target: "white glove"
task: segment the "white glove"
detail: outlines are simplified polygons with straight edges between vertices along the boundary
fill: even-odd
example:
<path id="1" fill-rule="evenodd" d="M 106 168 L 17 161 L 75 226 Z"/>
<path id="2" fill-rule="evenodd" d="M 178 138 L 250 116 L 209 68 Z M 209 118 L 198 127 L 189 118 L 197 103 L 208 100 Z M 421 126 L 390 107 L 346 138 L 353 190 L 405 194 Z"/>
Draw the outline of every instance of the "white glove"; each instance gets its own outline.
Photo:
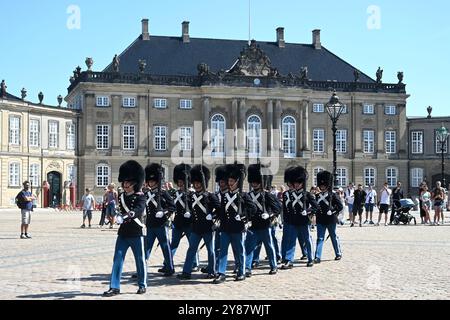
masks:
<path id="1" fill-rule="evenodd" d="M 330 209 L 327 213 L 328 216 L 334 215 L 333 214 L 331 210 Z"/>
<path id="2" fill-rule="evenodd" d="M 241 221 L 241 219 L 240 215 L 236 215 L 238 216 L 235 216 L 235 220 L 237 221 Z"/>
<path id="3" fill-rule="evenodd" d="M 184 215 L 184 219 L 185 218 L 189 219 L 191 217 L 191 213 L 190 212 L 186 212 Z"/>
<path id="4" fill-rule="evenodd" d="M 263 213 L 261 216 L 262 219 L 266 220 L 270 217 L 268 213 Z"/>
<path id="5" fill-rule="evenodd" d="M 307 216 L 307 212 L 305 209 L 302 213 L 302 216 Z"/>
<path id="6" fill-rule="evenodd" d="M 119 225 L 123 224 L 124 220 L 122 216 L 120 215 L 119 214 L 116 218 L 116 223 Z"/>
<path id="7" fill-rule="evenodd" d="M 161 211 L 158 211 L 155 215 L 156 218 L 162 218 L 164 215 L 165 214 Z"/>
<path id="8" fill-rule="evenodd" d="M 206 220 L 211 221 L 213 220 L 211 219 L 213 219 L 211 214 L 209 214 L 206 216 Z"/>

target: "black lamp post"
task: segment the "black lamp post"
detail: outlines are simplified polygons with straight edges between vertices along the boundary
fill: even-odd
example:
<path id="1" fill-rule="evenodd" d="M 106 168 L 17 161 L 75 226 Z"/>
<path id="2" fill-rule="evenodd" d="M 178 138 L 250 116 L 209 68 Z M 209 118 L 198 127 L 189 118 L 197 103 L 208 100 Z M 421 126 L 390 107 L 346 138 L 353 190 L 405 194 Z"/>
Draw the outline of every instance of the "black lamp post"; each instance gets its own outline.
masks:
<path id="1" fill-rule="evenodd" d="M 336 135 L 337 129 L 336 125 L 338 120 L 344 109 L 344 105 L 340 103 L 339 98 L 336 93 L 335 89 L 329 102 L 326 104 L 326 108 L 332 122 L 333 142 L 333 176 L 334 178 L 333 183 L 333 187 L 338 185 L 337 176 L 337 164 Z"/>
<path id="2" fill-rule="evenodd" d="M 445 164 L 444 153 L 447 140 L 449 136 L 449 133 L 447 129 L 442 124 L 441 128 L 437 130 L 436 136 L 441 148 L 441 167 L 442 187 L 446 188 L 446 181 L 444 172 L 445 168 Z"/>

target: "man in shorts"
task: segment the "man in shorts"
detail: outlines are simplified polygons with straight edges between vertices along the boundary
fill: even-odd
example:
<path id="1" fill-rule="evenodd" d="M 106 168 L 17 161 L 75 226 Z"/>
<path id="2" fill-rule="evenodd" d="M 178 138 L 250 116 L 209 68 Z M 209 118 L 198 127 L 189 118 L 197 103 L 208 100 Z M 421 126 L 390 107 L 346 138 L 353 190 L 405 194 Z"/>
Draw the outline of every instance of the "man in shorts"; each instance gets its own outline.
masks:
<path id="1" fill-rule="evenodd" d="M 382 189 L 380 191 L 379 213 L 379 216 L 378 221 L 376 225 L 379 226 L 383 212 L 385 215 L 385 227 L 387 224 L 387 217 L 389 209 L 390 203 L 391 191 L 389 187 L 387 182 L 385 182 Z"/>
<path id="2" fill-rule="evenodd" d="M 353 219 L 351 223 L 350 227 L 353 227 L 356 219 L 356 215 L 359 215 L 359 226 L 362 227 L 362 217 L 366 196 L 367 196 L 365 191 L 363 190 L 363 186 L 360 184 L 358 184 L 358 188 L 354 191 L 354 201 L 352 211 L 353 209 Z"/>
<path id="3" fill-rule="evenodd" d="M 36 198 L 32 194 L 30 191 L 30 184 L 27 180 L 23 184 L 23 190 L 17 195 L 16 200 L 21 211 L 21 234 L 20 239 L 31 239 L 31 237 L 28 233 L 28 229 L 31 221 L 31 213 L 33 210 L 33 202 Z"/>
<path id="4" fill-rule="evenodd" d="M 88 188 L 84 191 L 86 191 L 85 196 L 84 194 L 81 201 L 81 205 L 83 210 L 83 223 L 80 228 L 85 228 L 85 221 L 87 217 L 88 219 L 88 225 L 91 229 L 92 211 L 94 210 L 95 206 L 95 200 L 93 196 L 93 195 L 89 193 L 91 192 L 89 188 Z"/>

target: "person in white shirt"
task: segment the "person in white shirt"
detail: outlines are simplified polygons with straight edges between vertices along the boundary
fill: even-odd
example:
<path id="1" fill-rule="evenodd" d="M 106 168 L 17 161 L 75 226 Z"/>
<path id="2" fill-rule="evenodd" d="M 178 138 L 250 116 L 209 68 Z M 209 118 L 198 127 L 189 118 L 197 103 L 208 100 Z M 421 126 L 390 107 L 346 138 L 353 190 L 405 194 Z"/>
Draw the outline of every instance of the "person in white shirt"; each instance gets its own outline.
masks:
<path id="1" fill-rule="evenodd" d="M 369 224 L 373 225 L 374 223 L 372 218 L 373 216 L 373 211 L 376 201 L 377 194 L 375 190 L 374 191 L 372 187 L 370 184 L 366 193 L 365 210 L 366 208 L 366 219 L 364 223 L 365 224 L 369 222 Z M 368 220 L 369 216 L 370 214 L 370 221 Z"/>
<path id="2" fill-rule="evenodd" d="M 83 223 L 81 227 L 81 228 L 85 228 L 85 221 L 87 217 L 88 219 L 88 225 L 90 229 L 91 227 L 92 213 L 95 207 L 95 200 L 93 196 L 93 195 L 89 193 L 91 192 L 89 188 L 87 188 L 86 191 L 85 195 L 83 195 L 81 202 L 82 207 L 83 211 Z"/>
<path id="3" fill-rule="evenodd" d="M 350 183 L 346 189 L 344 194 L 345 196 L 345 202 L 348 207 L 349 216 L 349 220 L 352 221 L 353 221 L 353 212 L 354 194 L 354 188 L 353 183 Z"/>
<path id="4" fill-rule="evenodd" d="M 379 216 L 378 221 L 376 225 L 379 226 L 383 212 L 385 215 L 385 227 L 387 224 L 387 216 L 389 209 L 390 203 L 390 199 L 392 191 L 390 189 L 387 182 L 385 182 L 382 189 L 380 191 L 379 213 Z"/>

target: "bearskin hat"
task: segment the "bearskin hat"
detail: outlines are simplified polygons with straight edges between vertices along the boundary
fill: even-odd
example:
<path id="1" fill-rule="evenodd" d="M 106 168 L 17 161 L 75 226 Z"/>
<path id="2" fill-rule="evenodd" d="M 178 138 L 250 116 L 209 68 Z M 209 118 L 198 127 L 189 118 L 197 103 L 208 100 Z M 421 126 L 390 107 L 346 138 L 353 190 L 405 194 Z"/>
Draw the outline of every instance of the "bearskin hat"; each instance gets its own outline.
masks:
<path id="1" fill-rule="evenodd" d="M 242 177 L 241 183 L 243 182 L 242 180 L 245 179 L 247 173 L 246 172 L 246 168 L 244 164 L 240 164 L 236 162 L 233 164 L 231 164 L 227 165 L 228 178 L 231 178 L 235 180 L 240 180 Z"/>
<path id="2" fill-rule="evenodd" d="M 333 182 L 333 174 L 327 171 L 322 171 L 317 173 L 317 185 L 319 186 L 323 185 L 328 187 L 328 188 L 332 186 Z"/>
<path id="3" fill-rule="evenodd" d="M 215 179 L 216 183 L 218 183 L 222 180 L 227 181 L 228 178 L 227 173 L 227 169 L 226 165 L 222 165 L 224 166 L 220 166 L 215 169 Z"/>
<path id="4" fill-rule="evenodd" d="M 164 171 L 161 165 L 157 163 L 154 163 L 147 165 L 145 169 L 145 181 L 149 181 L 151 180 L 159 182 L 160 181 L 164 179 Z"/>
<path id="5" fill-rule="evenodd" d="M 119 182 L 130 181 L 136 182 L 136 183 L 134 187 L 135 191 L 139 191 L 141 189 L 144 182 L 145 174 L 143 167 L 137 162 L 133 160 L 130 160 L 121 165 L 119 169 L 119 175 L 118 180 Z"/>
<path id="6" fill-rule="evenodd" d="M 306 170 L 301 166 L 296 166 L 288 168 L 287 168 L 285 172 L 285 181 L 292 184 L 295 183 L 301 183 L 305 184 L 308 178 L 308 174 Z"/>
<path id="7" fill-rule="evenodd" d="M 266 174 L 268 173 L 268 167 L 260 164 L 253 164 L 248 166 L 248 183 L 261 183 L 264 190 L 265 189 L 270 189 L 273 178 L 273 175 Z"/>
<path id="8" fill-rule="evenodd" d="M 185 182 L 187 178 L 188 184 L 189 187 L 190 183 L 190 174 L 191 166 L 183 163 L 174 167 L 173 172 L 173 181 L 176 183 L 174 184 L 178 183 L 179 180 L 181 180 L 184 182 Z"/>
<path id="9" fill-rule="evenodd" d="M 190 171 L 191 181 L 194 182 L 198 182 L 203 183 L 203 180 L 206 185 L 204 186 L 206 190 L 208 187 L 208 183 L 210 179 L 210 171 L 206 166 L 198 165 L 193 166 Z M 203 174 L 204 176 L 204 181 L 203 179 Z"/>

